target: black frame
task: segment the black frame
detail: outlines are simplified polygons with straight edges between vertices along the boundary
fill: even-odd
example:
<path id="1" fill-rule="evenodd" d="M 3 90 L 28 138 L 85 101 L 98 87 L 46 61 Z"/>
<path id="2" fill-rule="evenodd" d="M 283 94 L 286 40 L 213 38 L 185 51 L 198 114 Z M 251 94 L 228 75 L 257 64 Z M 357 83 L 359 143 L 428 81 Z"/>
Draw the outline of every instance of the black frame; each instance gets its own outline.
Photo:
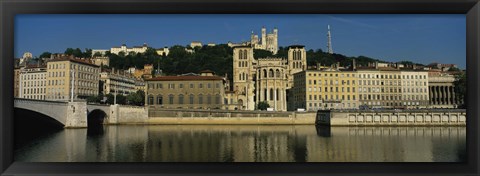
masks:
<path id="1" fill-rule="evenodd" d="M 247 0 L 243 1 L 235 0 L 186 0 L 90 0 L 45 0 L 41 2 L 34 0 L 0 0 L 1 21 L 0 52 L 1 56 L 0 73 L 0 82 L 4 85 L 0 90 L 0 159 L 0 172 L 4 175 L 110 175 L 148 175 L 152 174 L 165 175 L 315 175 L 323 174 L 336 175 L 472 175 L 479 175 L 478 130 L 479 93 L 480 27 L 480 0 L 321 0 L 261 0 Z M 459 14 L 466 14 L 467 30 L 467 75 L 468 83 L 467 114 L 467 150 L 468 158 L 466 163 L 27 163 L 13 162 L 13 89 L 14 27 L 14 14 L 124 14 L 145 14 L 160 13 L 183 14 L 209 13 L 218 14 L 247 14 L 251 13 L 262 14 L 291 14 L 300 13 L 304 14 L 323 13 L 338 14 L 342 13 L 379 14 L 432 14 L 436 13 Z"/>

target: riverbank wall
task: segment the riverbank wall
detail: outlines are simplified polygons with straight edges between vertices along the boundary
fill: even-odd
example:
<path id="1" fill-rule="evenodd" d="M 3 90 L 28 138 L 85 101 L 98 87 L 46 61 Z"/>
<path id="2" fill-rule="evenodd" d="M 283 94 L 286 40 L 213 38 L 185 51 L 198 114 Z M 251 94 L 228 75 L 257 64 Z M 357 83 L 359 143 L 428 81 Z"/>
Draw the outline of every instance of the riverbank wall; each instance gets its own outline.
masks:
<path id="1" fill-rule="evenodd" d="M 317 111 L 315 124 L 333 126 L 466 126 L 466 109 L 420 109 L 418 110 L 321 110 Z"/>
<path id="2" fill-rule="evenodd" d="M 279 112 L 257 111 L 237 111 L 215 110 L 196 110 L 174 109 L 149 109 L 147 124 L 205 124 L 232 125 L 232 124 L 247 125 L 311 125 L 315 124 L 316 112 Z"/>

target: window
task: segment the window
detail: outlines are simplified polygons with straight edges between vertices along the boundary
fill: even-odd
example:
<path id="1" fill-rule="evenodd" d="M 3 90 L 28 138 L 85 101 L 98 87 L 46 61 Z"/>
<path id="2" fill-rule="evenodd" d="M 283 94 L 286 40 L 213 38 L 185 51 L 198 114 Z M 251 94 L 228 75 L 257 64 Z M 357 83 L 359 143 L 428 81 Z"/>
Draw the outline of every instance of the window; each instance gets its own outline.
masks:
<path id="1" fill-rule="evenodd" d="M 212 104 L 212 97 L 209 93 L 209 95 L 207 95 L 207 104 Z"/>
<path id="2" fill-rule="evenodd" d="M 181 94 L 178 96 L 179 102 L 178 100 L 178 104 L 184 104 L 184 96 L 185 95 Z"/>
<path id="3" fill-rule="evenodd" d="M 203 84 L 201 83 L 199 83 L 199 88 L 203 88 Z"/>
<path id="4" fill-rule="evenodd" d="M 207 86 L 207 88 L 211 88 L 211 83 L 208 83 Z"/>
<path id="5" fill-rule="evenodd" d="M 183 88 L 183 84 L 179 84 L 179 88 Z"/>
<path id="6" fill-rule="evenodd" d="M 204 95 L 200 94 L 198 96 L 198 104 L 203 104 L 203 96 Z"/>
<path id="7" fill-rule="evenodd" d="M 221 98 L 219 94 L 217 94 L 215 98 L 215 104 L 222 104 L 220 103 L 221 99 Z"/>
<path id="8" fill-rule="evenodd" d="M 169 104 L 173 104 L 174 102 L 174 95 L 170 94 L 169 97 Z"/>
<path id="9" fill-rule="evenodd" d="M 195 95 L 191 94 L 189 96 L 189 104 L 194 104 L 194 96 Z M 192 84 L 191 83 L 191 85 L 192 85 Z"/>
<path id="10" fill-rule="evenodd" d="M 220 84 L 218 83 L 216 83 L 216 88 L 220 88 Z"/>
<path id="11" fill-rule="evenodd" d="M 162 105 L 163 103 L 163 99 L 162 95 L 158 95 L 157 98 L 157 103 L 158 105 Z"/>

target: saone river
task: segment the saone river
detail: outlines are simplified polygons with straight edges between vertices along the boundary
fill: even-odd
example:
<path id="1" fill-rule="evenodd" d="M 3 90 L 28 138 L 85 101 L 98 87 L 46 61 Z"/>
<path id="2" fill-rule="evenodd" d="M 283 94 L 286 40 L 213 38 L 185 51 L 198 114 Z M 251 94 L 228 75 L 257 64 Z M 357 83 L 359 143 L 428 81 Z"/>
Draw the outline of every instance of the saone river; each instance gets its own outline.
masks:
<path id="1" fill-rule="evenodd" d="M 461 162 L 466 160 L 466 127 L 460 127 L 316 127 L 311 125 L 183 125 L 118 125 L 92 129 L 66 129 L 43 136 L 27 143 L 15 151 L 15 160 L 27 162 Z"/>

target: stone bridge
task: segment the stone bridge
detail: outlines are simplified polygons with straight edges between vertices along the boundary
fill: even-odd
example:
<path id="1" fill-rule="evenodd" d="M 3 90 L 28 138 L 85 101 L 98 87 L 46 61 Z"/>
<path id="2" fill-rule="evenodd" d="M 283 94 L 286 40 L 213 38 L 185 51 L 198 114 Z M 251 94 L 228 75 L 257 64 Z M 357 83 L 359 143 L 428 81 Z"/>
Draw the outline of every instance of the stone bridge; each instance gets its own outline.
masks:
<path id="1" fill-rule="evenodd" d="M 108 105 L 88 104 L 84 101 L 78 102 L 62 102 L 56 101 L 36 100 L 15 98 L 14 103 L 14 107 L 17 109 L 22 109 L 31 111 L 45 115 L 59 122 L 66 127 L 76 128 L 77 127 L 86 127 L 93 122 L 104 124 L 135 123 L 142 123 L 146 121 L 148 117 L 148 112 L 147 108 L 143 107 L 116 105 Z"/>

